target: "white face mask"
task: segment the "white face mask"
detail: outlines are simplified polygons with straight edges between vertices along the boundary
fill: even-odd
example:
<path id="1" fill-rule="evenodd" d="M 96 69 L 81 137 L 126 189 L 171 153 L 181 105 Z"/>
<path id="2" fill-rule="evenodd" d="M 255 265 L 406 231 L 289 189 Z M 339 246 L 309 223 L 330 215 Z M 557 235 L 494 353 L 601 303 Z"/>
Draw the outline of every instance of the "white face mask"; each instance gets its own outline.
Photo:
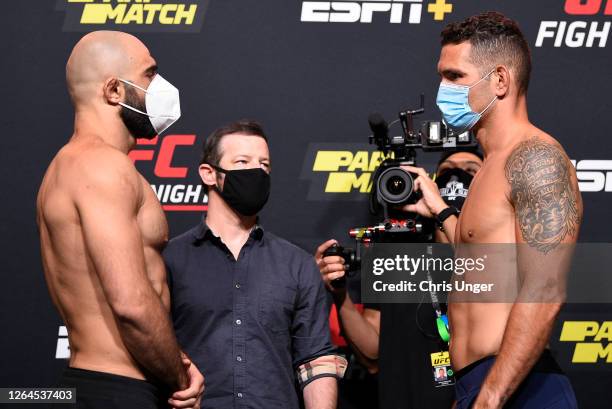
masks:
<path id="1" fill-rule="evenodd" d="M 178 89 L 171 84 L 160 75 L 156 74 L 146 90 L 130 81 L 119 78 L 119 80 L 145 92 L 145 100 L 146 112 L 143 112 L 133 107 L 121 102 L 119 104 L 131 110 L 147 116 L 158 135 L 164 131 L 180 118 L 181 114 L 180 107 L 179 93 Z"/>

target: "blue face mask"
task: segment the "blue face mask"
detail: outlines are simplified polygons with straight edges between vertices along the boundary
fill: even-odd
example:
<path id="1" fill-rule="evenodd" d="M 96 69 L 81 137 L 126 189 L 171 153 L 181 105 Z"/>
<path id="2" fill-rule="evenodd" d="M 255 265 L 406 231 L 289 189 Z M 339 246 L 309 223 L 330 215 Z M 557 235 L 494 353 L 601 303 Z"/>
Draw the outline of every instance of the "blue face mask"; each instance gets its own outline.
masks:
<path id="1" fill-rule="evenodd" d="M 485 112 L 490 108 L 497 98 L 497 95 L 493 99 L 482 112 L 478 113 L 474 112 L 469 104 L 469 90 L 491 75 L 496 70 L 494 69 L 471 86 L 453 84 L 442 82 L 440 85 L 437 97 L 437 104 L 442 113 L 445 120 L 449 127 L 458 134 L 462 133 L 471 129 L 480 119 Z"/>

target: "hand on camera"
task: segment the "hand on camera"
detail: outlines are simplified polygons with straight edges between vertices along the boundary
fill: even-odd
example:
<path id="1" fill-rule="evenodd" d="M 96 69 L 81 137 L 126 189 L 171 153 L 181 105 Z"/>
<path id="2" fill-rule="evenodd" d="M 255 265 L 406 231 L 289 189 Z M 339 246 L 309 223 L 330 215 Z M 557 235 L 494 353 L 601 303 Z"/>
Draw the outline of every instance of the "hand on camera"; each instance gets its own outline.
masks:
<path id="1" fill-rule="evenodd" d="M 318 247 L 315 254 L 315 260 L 319 268 L 323 282 L 328 289 L 329 290 L 334 293 L 339 293 L 347 291 L 345 287 L 336 288 L 332 286 L 331 282 L 334 280 L 345 276 L 346 272 L 345 267 L 345 259 L 339 256 L 330 256 L 324 257 L 324 252 L 330 247 L 335 244 L 338 244 L 336 240 L 332 239 L 325 242 Z"/>
<path id="2" fill-rule="evenodd" d="M 418 175 L 414 180 L 414 189 L 421 193 L 421 198 L 414 204 L 408 204 L 401 207 L 403 211 L 416 213 L 424 217 L 433 218 L 439 214 L 444 209 L 449 206 L 444 201 L 440 195 L 438 187 L 423 168 L 405 165 L 400 167 L 404 170 Z"/>

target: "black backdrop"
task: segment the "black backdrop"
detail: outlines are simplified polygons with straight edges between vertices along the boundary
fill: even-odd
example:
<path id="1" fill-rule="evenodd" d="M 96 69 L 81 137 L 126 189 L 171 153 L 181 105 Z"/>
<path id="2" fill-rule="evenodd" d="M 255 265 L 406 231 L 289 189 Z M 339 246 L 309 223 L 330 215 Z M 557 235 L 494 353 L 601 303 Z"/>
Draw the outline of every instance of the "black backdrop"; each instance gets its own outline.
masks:
<path id="1" fill-rule="evenodd" d="M 92 3 L 119 13 L 104 24 L 90 24 L 80 17 L 92 15 L 89 3 L 69 0 L 3 1 L 1 31 L 2 116 L 1 224 L 3 282 L 1 286 L 0 386 L 51 386 L 67 361 L 58 358 L 65 353 L 65 333 L 48 296 L 41 267 L 35 221 L 35 198 L 43 174 L 52 157 L 72 133 L 72 111 L 64 81 L 64 68 L 70 50 L 84 32 L 102 28 L 135 32 L 148 46 L 158 62 L 161 74 L 181 90 L 183 118 L 153 145 L 140 145 L 132 158 L 162 196 L 173 237 L 198 222 L 205 197 L 193 194 L 185 203 L 181 200 L 180 189 L 197 189 L 195 166 L 202 138 L 217 126 L 239 118 L 255 118 L 263 123 L 269 136 L 273 163 L 273 196 L 261 216 L 267 228 L 312 252 L 319 242 L 332 237 L 348 242 L 347 229 L 371 222 L 360 181 L 367 181 L 369 168 L 363 164 L 372 159 L 372 149 L 367 144 L 367 117 L 370 112 L 379 111 L 392 120 L 399 110 L 418 105 L 418 95 L 425 92 L 427 113 L 424 118 L 437 118 L 434 102 L 439 80 L 435 70 L 439 51 L 439 32 L 449 22 L 484 10 L 498 10 L 518 20 L 533 50 L 533 72 L 528 101 L 531 120 L 561 141 L 571 158 L 576 161 L 585 205 L 581 242 L 610 242 L 609 212 L 612 205 L 612 143 L 609 137 L 611 59 L 607 40 L 611 28 L 606 0 L 448 0 L 452 11 L 437 19 L 428 11 L 435 0 L 409 0 L 410 2 L 377 2 L 378 7 L 403 6 L 402 22 L 393 23 L 389 12 L 374 12 L 371 24 L 367 22 L 368 2 L 333 3 L 354 10 L 340 16 L 358 22 L 304 22 L 312 17 L 333 21 L 322 10 L 311 15 L 307 11 L 329 9 L 329 2 L 304 2 L 299 0 L 233 1 L 151 0 L 148 4 L 163 4 L 170 17 L 177 7 L 194 7 L 191 25 L 186 17 L 169 24 L 157 14 L 146 21 L 146 11 L 140 1 L 127 2 L 124 16 L 117 1 L 92 0 Z M 560 333 L 564 321 L 594 321 L 589 326 L 602 329 L 612 320 L 611 307 L 602 305 L 567 305 L 550 342 L 563 368 L 571 374 L 582 408 L 609 407 L 612 386 L 612 335 L 603 333 L 596 339 L 604 352 L 590 363 L 571 362 L 577 342 L 595 342 L 594 332 L 584 339 L 560 341 Z M 437 156 L 419 155 L 418 162 L 430 170 Z M 175 197 L 164 198 L 162 189 L 174 189 Z M 589 42 L 589 30 L 602 32 Z M 552 37 L 565 27 L 566 36 Z M 138 21 L 138 10 L 145 10 L 142 21 Z M 129 6 L 135 18 L 128 18 Z"/>

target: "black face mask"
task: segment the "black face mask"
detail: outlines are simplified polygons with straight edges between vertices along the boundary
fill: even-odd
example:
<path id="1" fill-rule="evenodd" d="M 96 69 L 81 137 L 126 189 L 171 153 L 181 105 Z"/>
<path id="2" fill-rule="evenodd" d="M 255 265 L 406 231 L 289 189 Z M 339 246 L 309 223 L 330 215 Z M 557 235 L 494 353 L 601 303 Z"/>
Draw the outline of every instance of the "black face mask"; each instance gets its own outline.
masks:
<path id="1" fill-rule="evenodd" d="M 436 183 L 439 189 L 441 196 L 447 205 L 453 206 L 459 210 L 461 210 L 468 192 L 468 189 L 473 177 L 472 175 L 460 168 L 454 168 L 444 172 L 441 176 L 436 178 Z"/>
<path id="2" fill-rule="evenodd" d="M 148 116 L 139 113 L 122 106 L 120 112 L 120 116 L 126 127 L 135 138 L 153 139 L 157 134 Z M 145 102 L 139 100 L 136 91 L 130 87 L 125 87 L 126 97 L 125 103 L 143 112 L 146 112 Z"/>
<path id="3" fill-rule="evenodd" d="M 223 189 L 222 192 L 216 185 L 215 188 L 230 207 L 243 216 L 251 216 L 255 215 L 263 208 L 267 201 L 270 193 L 270 175 L 261 168 L 226 170 L 216 166 L 210 165 L 218 171 L 225 174 Z"/>

